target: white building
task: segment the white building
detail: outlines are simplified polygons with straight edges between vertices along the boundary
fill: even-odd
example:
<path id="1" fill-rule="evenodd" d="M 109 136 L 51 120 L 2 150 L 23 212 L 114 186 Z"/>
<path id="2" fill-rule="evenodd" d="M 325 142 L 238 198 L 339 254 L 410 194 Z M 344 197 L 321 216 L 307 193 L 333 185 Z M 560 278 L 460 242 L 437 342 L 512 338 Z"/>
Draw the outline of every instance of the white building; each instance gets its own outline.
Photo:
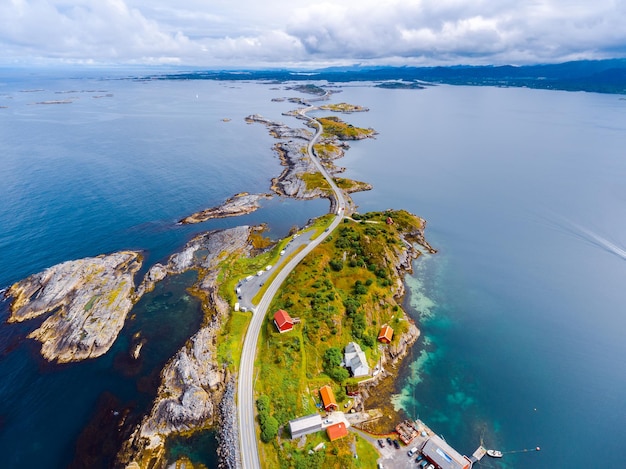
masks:
<path id="1" fill-rule="evenodd" d="M 344 357 L 344 366 L 350 370 L 352 376 L 358 377 L 369 376 L 370 371 L 365 354 L 362 350 L 359 345 L 351 341 L 345 348 Z"/>
<path id="2" fill-rule="evenodd" d="M 312 433 L 317 432 L 322 430 L 322 420 L 320 414 L 312 414 L 293 420 L 289 421 L 290 432 L 293 439 Z"/>

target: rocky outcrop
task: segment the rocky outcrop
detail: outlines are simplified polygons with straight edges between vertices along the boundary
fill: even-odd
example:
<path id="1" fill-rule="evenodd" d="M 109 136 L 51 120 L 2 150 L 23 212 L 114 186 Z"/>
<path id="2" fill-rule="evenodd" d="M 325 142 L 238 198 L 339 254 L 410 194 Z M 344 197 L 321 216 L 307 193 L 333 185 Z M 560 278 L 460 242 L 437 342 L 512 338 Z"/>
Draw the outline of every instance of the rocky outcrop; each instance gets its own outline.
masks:
<path id="1" fill-rule="evenodd" d="M 267 126 L 271 135 L 276 138 L 295 138 L 307 141 L 312 138 L 313 134 L 310 130 L 302 128 L 292 128 L 282 123 L 270 120 L 258 114 L 254 114 L 245 118 L 245 121 L 249 123 L 260 123 Z"/>
<path id="2" fill-rule="evenodd" d="M 239 436 L 237 418 L 237 411 L 235 398 L 236 390 L 236 380 L 232 375 L 227 384 L 226 389 L 222 400 L 219 406 L 219 413 L 220 425 L 217 436 L 218 442 L 218 452 L 219 460 L 218 469 L 237 469 L 241 467 L 241 460 L 239 452 Z"/>
<path id="3" fill-rule="evenodd" d="M 151 411 L 143 420 L 119 454 L 118 459 L 119 464 L 140 468 L 149 467 L 162 467 L 165 462 L 163 457 L 165 441 L 170 434 L 199 430 L 215 424 L 218 408 L 227 389 L 228 378 L 226 370 L 217 362 L 217 338 L 220 328 L 230 313 L 229 306 L 218 294 L 218 264 L 226 256 L 234 254 L 249 255 L 252 249 L 249 240 L 252 228 L 243 226 L 226 230 L 214 231 L 202 234 L 191 240 L 182 251 L 171 256 L 165 266 L 153 267 L 155 275 L 148 274 L 146 278 L 159 278 L 162 272 L 173 274 L 192 269 L 198 270 L 200 277 L 195 287 L 202 298 L 204 308 L 210 316 L 207 322 L 168 363 L 161 373 L 161 384 Z M 154 287 L 149 279 L 141 287 L 145 292 Z M 238 447 L 229 449 L 228 453 L 237 460 L 238 456 Z M 237 425 L 235 420 L 228 425 Z"/>
<path id="4" fill-rule="evenodd" d="M 141 268 L 142 260 L 140 253 L 132 251 L 123 251 L 112 254 L 61 263 L 29 277 L 13 285 L 6 294 L 12 298 L 10 322 L 18 322 L 30 319 L 52 312 L 42 325 L 28 336 L 42 342 L 41 354 L 48 360 L 61 363 L 77 361 L 100 356 L 108 351 L 117 337 L 133 304 L 134 290 L 134 274 Z"/>
<path id="5" fill-rule="evenodd" d="M 272 179 L 271 189 L 278 194 L 299 199 L 311 199 L 329 196 L 329 191 L 318 188 L 312 189 L 308 189 L 305 181 L 302 175 L 309 174 L 313 174 L 319 171 L 306 152 L 306 147 L 300 142 L 295 142 L 291 140 L 277 143 L 274 147 L 278 154 L 282 165 L 286 167 L 281 174 L 276 178 Z"/>
<path id="6" fill-rule="evenodd" d="M 260 206 L 260 200 L 272 197 L 267 194 L 256 194 L 240 193 L 226 200 L 222 205 L 197 212 L 180 220 L 178 224 L 193 224 L 202 222 L 216 218 L 223 218 L 244 215 L 256 211 Z"/>

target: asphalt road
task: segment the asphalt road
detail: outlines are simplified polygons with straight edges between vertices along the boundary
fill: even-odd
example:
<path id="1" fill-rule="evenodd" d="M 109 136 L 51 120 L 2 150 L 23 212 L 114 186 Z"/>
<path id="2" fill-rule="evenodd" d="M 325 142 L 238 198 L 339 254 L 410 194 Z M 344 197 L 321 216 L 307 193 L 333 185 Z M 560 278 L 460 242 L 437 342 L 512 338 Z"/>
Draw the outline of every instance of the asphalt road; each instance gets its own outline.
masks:
<path id="1" fill-rule="evenodd" d="M 344 195 L 319 161 L 313 154 L 313 146 L 322 133 L 322 126 L 315 120 L 306 116 L 306 112 L 316 108 L 311 106 L 297 112 L 310 121 L 315 122 L 318 128 L 316 133 L 309 143 L 307 149 L 310 157 L 331 186 L 336 197 L 339 216 L 335 217 L 328 230 L 324 232 L 314 240 L 309 242 L 304 249 L 282 266 L 278 265 L 273 267 L 281 270 L 268 287 L 260 302 L 256 307 L 244 341 L 239 372 L 238 387 L 238 414 L 241 456 L 243 469 L 261 469 L 255 428 L 255 408 L 253 384 L 255 356 L 259 333 L 269 306 L 274 296 L 283 282 L 296 265 L 329 235 L 338 225 L 341 221 L 346 208 L 346 200 Z M 261 282 L 256 281 L 257 291 Z M 246 296 L 247 301 L 251 300 L 252 296 Z"/>

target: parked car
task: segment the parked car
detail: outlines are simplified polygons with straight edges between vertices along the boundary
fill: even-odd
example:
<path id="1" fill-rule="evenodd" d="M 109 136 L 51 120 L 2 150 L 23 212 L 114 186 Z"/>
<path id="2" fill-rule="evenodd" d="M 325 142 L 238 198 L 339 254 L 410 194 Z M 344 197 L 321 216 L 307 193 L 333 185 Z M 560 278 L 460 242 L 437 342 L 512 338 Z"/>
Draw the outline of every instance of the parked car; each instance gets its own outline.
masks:
<path id="1" fill-rule="evenodd" d="M 378 439 L 377 441 L 380 448 L 383 448 L 384 446 L 384 441 L 382 439 Z"/>
<path id="2" fill-rule="evenodd" d="M 428 461 L 426 460 L 422 461 L 419 465 L 419 468 L 423 469 L 428 465 Z"/>
<path id="3" fill-rule="evenodd" d="M 389 446 L 393 445 L 392 444 L 392 439 L 389 437 L 387 437 L 386 440 Z"/>
<path id="4" fill-rule="evenodd" d="M 398 440 L 394 440 L 396 439 L 392 440 L 393 444 L 395 448 L 395 449 L 399 449 L 400 448 L 400 444 L 399 444 Z"/>
<path id="5" fill-rule="evenodd" d="M 417 463 L 418 463 L 423 460 L 423 455 L 419 454 L 415 461 Z"/>

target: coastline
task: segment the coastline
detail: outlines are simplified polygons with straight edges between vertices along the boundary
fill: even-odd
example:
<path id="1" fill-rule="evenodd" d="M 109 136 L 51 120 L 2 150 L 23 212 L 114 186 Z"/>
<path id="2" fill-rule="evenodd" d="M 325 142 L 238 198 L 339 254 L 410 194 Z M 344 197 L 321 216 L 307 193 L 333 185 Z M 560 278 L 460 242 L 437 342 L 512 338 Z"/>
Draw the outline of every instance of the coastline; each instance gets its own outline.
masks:
<path id="1" fill-rule="evenodd" d="M 217 264 L 205 263 L 204 251 L 224 253 L 230 242 L 223 240 L 209 249 L 201 243 L 220 232 L 211 232 L 196 237 L 180 252 L 172 254 L 166 265 L 156 264 L 149 269 L 141 283 L 135 288 L 131 281 L 127 294 L 128 306 L 119 324 L 120 330 L 135 303 L 157 283 L 168 276 L 196 269 L 202 276 L 193 292 L 201 298 L 205 309 L 211 309 L 210 319 L 167 364 L 161 372 L 162 383 L 152 410 L 143 420 L 119 454 L 118 463 L 137 467 L 165 463 L 164 445 L 169 435 L 190 433 L 211 427 L 218 427 L 221 432 L 232 425 L 229 412 L 233 405 L 233 373 L 216 360 L 216 349 L 210 347 L 230 314 L 229 301 L 220 295 L 217 277 Z M 308 177 L 320 173 L 311 159 L 303 156 L 303 150 L 310 141 L 312 133 L 307 129 L 294 129 L 269 121 L 265 123 L 274 137 L 281 140 L 276 146 L 282 149 L 286 168 L 278 178 L 272 180 L 272 190 L 283 196 L 301 199 L 327 197 L 331 202 L 330 213 L 337 211 L 337 202 L 332 193 L 319 179 Z M 209 219 L 240 215 L 256 210 L 258 200 L 270 196 L 266 194 L 237 194 L 220 206 L 198 212 L 181 220 L 181 224 L 202 222 Z M 339 136 L 325 136 L 316 151 L 324 167 L 334 176 L 344 170 L 335 166 L 333 160 L 340 158 L 349 147 Z M 238 467 L 239 447 L 232 446 L 232 433 L 220 438 L 220 456 L 222 467 Z M 99 356 L 107 352 L 117 337 L 116 333 L 98 353 L 85 356 L 74 350 L 59 362 L 80 360 Z M 372 189 L 370 184 L 344 180 L 340 184 L 344 193 Z M 80 305 L 88 312 L 97 302 L 90 303 L 93 291 L 83 288 L 82 296 L 91 295 Z M 250 231 L 247 238 L 247 252 L 259 251 L 254 247 Z M 201 371 L 198 363 L 194 364 L 200 356 L 210 369 Z M 134 360 L 140 355 L 143 342 L 139 342 L 133 353 Z M 417 339 L 417 334 L 411 333 L 412 341 L 406 340 L 406 348 Z M 185 405 L 190 405 L 193 410 L 187 414 Z M 184 404 L 177 408 L 176 399 Z M 182 368 L 178 368 L 182 362 L 188 363 Z M 163 399 L 167 394 L 172 400 Z M 228 205 L 234 201 L 234 209 Z M 207 279 L 214 274 L 212 282 Z M 298 100 L 305 105 L 307 100 Z M 139 270 L 140 264 L 131 273 Z M 81 269 L 71 268 L 77 273 Z M 183 385 L 175 384 L 178 379 Z M 244 249 L 242 244 L 237 249 Z"/>

